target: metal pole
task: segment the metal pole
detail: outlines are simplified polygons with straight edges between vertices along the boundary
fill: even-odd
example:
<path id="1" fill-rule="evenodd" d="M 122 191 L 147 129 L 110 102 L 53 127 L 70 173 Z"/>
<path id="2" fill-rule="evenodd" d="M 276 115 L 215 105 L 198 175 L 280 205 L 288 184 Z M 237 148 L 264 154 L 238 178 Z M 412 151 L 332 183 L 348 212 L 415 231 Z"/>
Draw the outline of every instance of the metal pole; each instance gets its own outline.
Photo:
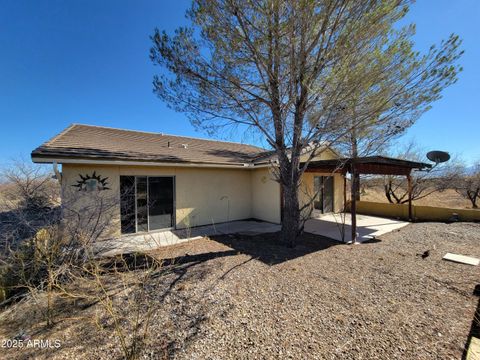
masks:
<path id="1" fill-rule="evenodd" d="M 355 244 L 356 240 L 356 232 L 357 234 L 356 227 L 356 196 L 355 198 L 357 184 L 356 183 L 356 176 L 355 167 L 353 163 L 352 162 L 351 169 L 351 238 L 352 244 Z"/>
<path id="2" fill-rule="evenodd" d="M 412 184 L 411 175 L 409 174 L 407 175 L 408 187 L 408 217 L 410 222 L 413 221 L 412 201 Z"/>

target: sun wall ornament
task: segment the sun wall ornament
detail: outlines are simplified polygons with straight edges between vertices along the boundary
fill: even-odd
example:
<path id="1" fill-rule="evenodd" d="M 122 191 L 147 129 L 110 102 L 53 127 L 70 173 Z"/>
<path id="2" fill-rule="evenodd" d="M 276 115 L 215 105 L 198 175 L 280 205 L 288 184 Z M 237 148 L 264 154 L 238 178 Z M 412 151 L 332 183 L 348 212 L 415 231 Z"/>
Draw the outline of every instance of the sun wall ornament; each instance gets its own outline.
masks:
<path id="1" fill-rule="evenodd" d="M 79 175 L 81 180 L 77 180 L 77 184 L 71 186 L 73 187 L 77 187 L 79 191 L 91 192 L 96 191 L 109 190 L 110 188 L 108 187 L 109 183 L 107 181 L 108 177 L 102 178 L 100 174 L 97 176 L 95 171 L 90 175 L 86 174 L 85 176 Z"/>

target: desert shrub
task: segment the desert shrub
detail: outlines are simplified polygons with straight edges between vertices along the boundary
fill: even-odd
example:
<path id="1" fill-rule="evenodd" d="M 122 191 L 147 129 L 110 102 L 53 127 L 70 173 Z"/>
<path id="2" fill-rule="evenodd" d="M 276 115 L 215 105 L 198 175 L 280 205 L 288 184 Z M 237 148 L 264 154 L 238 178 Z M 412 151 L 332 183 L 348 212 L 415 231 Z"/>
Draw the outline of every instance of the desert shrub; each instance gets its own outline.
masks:
<path id="1" fill-rule="evenodd" d="M 64 272 L 67 259 L 64 257 L 69 254 L 65 250 L 66 243 L 60 234 L 58 224 L 40 229 L 35 235 L 27 240 L 22 241 L 16 248 L 10 249 L 8 257 L 2 261 L 0 282 L 4 291 L 5 301 L 18 299 L 27 294 L 34 296 L 40 292 L 46 292 L 49 297 L 57 286 L 66 279 Z M 51 308 L 51 304 L 49 301 L 45 309 L 40 309 L 44 314 L 46 322 L 50 325 L 53 319 Z"/>
<path id="2" fill-rule="evenodd" d="M 108 259 L 99 256 L 105 249 L 98 240 L 110 232 L 113 211 L 118 208 L 118 196 L 112 192 L 87 192 L 72 191 L 65 183 L 62 192 L 65 198 L 60 209 L 58 198 L 60 185 L 51 179 L 51 175 L 22 164 L 9 170 L 1 177 L 8 180 L 8 184 L 0 188 L 2 202 L 0 217 L 2 221 L 0 267 L 0 298 L 5 306 L 22 297 L 31 302 L 42 316 L 47 326 L 52 326 L 57 322 L 60 309 L 56 308 L 59 298 L 96 304 L 101 307 L 113 326 L 119 348 L 127 359 L 133 359 L 137 357 L 146 339 L 153 308 L 149 283 L 153 275 L 162 265 L 153 258 L 139 254 Z M 123 289 L 121 298 L 109 289 L 112 279 L 115 283 L 113 287 Z M 120 301 L 126 297 L 127 301 Z"/>
<path id="3" fill-rule="evenodd" d="M 43 167 L 36 166 L 25 161 L 16 161 L 9 167 L 3 170 L 0 174 L 1 185 L 0 190 L 0 258 L 10 256 L 10 249 L 15 249 L 23 242 L 33 238 L 41 228 L 50 226 L 58 223 L 60 219 L 60 207 L 59 199 L 60 187 L 57 181 L 52 178 L 52 174 Z"/>
<path id="4" fill-rule="evenodd" d="M 23 160 L 18 160 L 13 162 L 10 166 L 4 169 L 1 174 L 1 178 L 4 184 L 2 188 L 2 194 L 5 200 L 16 203 L 15 207 L 19 207 L 25 210 L 35 211 L 36 210 L 49 209 L 55 204 L 59 204 L 59 189 L 58 182 L 54 179 L 50 170 L 42 166 L 35 165 Z"/>

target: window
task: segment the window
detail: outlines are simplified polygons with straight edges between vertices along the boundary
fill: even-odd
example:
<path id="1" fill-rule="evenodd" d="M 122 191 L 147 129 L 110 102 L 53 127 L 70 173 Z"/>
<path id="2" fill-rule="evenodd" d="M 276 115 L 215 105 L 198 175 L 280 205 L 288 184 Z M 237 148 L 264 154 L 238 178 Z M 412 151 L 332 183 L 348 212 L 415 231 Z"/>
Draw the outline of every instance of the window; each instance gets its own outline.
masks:
<path id="1" fill-rule="evenodd" d="M 149 226 L 150 230 L 160 229 L 174 226 L 172 223 L 173 215 L 173 177 L 149 177 L 148 192 Z"/>
<path id="2" fill-rule="evenodd" d="M 124 234 L 170 228 L 174 226 L 174 177 L 158 177 L 136 176 L 120 176 L 120 186 L 121 230 L 122 234 Z"/>

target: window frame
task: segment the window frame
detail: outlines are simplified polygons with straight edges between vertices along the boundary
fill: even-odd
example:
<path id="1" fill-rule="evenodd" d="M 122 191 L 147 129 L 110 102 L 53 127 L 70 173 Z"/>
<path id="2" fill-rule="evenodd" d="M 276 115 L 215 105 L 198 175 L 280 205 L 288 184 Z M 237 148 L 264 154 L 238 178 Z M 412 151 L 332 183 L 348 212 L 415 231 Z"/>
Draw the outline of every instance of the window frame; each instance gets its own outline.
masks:
<path id="1" fill-rule="evenodd" d="M 122 236 L 126 236 L 138 234 L 144 234 L 154 232 L 158 232 L 172 230 L 176 228 L 176 175 L 162 175 L 158 176 L 154 175 L 130 175 L 124 174 L 119 177 L 134 177 L 134 188 L 135 220 L 134 232 L 130 233 L 122 233 L 122 226 L 120 226 L 121 234 Z M 171 226 L 159 229 L 150 230 L 150 217 L 149 196 L 149 178 L 172 178 L 172 207 L 171 222 Z M 146 178 L 146 182 L 147 222 L 147 230 L 138 231 L 138 217 L 137 178 Z M 120 209 L 122 205 L 121 190 L 120 190 Z M 119 179 L 119 183 L 121 183 L 121 179 Z"/>
<path id="2" fill-rule="evenodd" d="M 319 197 L 321 200 L 320 202 L 319 199 L 314 199 L 312 204 L 313 210 L 319 211 L 323 214 L 334 213 L 335 211 L 335 176 L 331 175 L 313 175 L 313 186 L 315 195 Z M 325 197 L 326 199 L 325 192 L 325 184 L 327 178 L 331 178 L 332 189 L 331 200 L 331 206 L 332 208 L 330 212 L 325 212 L 326 204 Z M 316 186 L 316 179 L 319 179 L 320 187 L 318 194 L 315 188 Z M 315 202 L 321 203 L 321 209 L 317 209 L 315 206 Z"/>

